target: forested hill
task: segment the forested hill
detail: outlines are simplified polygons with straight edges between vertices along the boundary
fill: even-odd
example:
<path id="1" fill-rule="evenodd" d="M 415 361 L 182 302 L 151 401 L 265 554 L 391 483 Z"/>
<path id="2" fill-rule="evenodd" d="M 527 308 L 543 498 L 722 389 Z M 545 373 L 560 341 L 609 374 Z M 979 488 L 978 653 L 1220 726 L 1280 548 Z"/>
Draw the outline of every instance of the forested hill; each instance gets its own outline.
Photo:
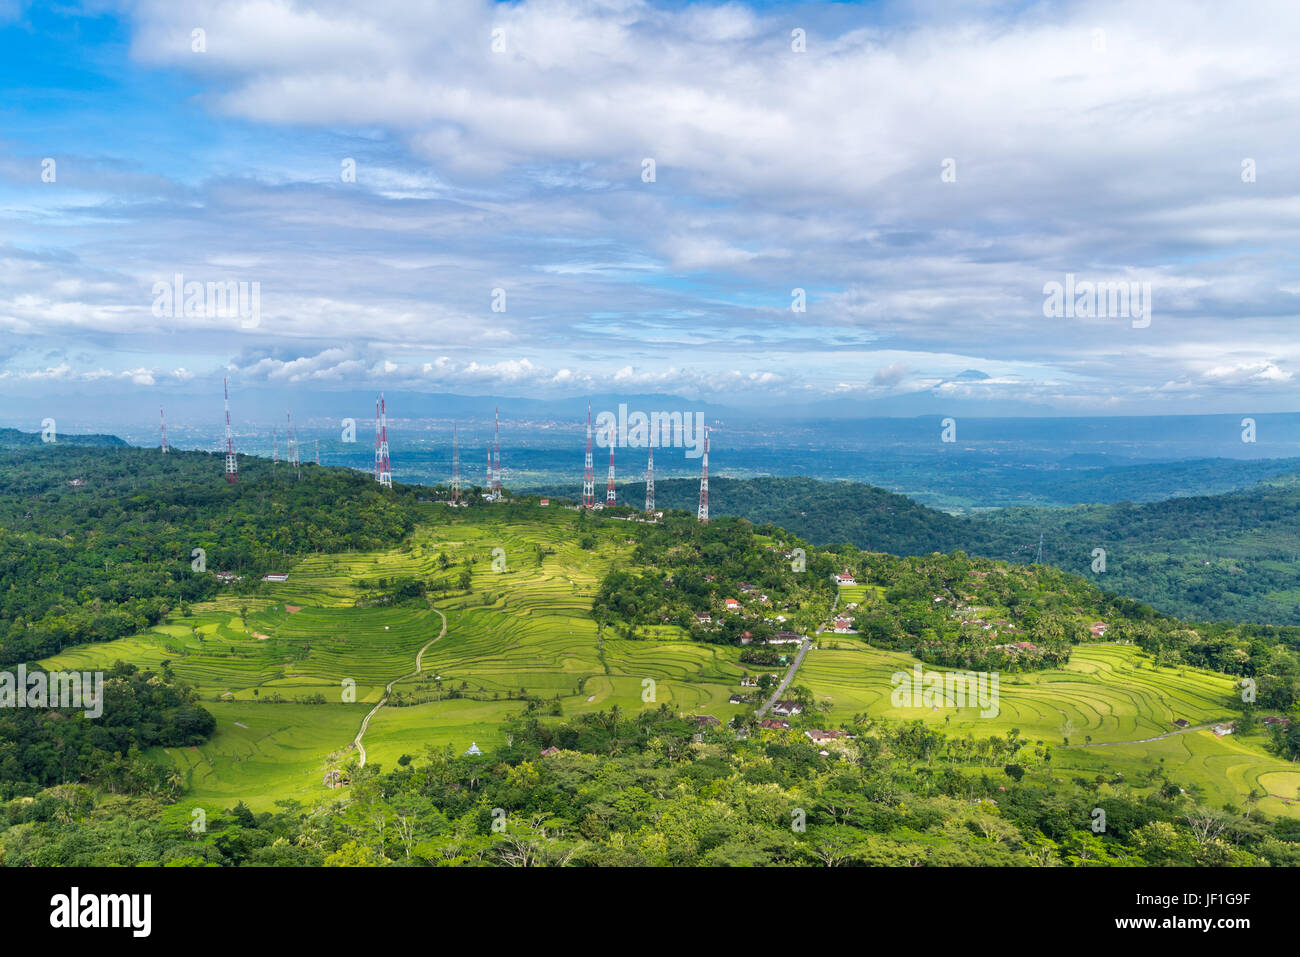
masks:
<path id="1" fill-rule="evenodd" d="M 285 570 L 299 554 L 391 547 L 414 528 L 419 490 L 405 485 L 382 491 L 370 476 L 350 470 L 304 465 L 300 477 L 286 465 L 240 456 L 240 482 L 227 485 L 221 455 L 128 447 L 85 448 L 59 442 L 0 455 L 0 667 L 47 656 L 66 646 L 132 635 L 162 620 L 170 610 L 214 595 L 218 584 L 211 572 L 228 571 L 243 577 L 239 588 L 255 588 L 262 573 Z"/>
<path id="2" fill-rule="evenodd" d="M 959 549 L 986 557 L 1030 564 L 1036 560 L 1041 534 L 1043 562 L 1092 578 L 1099 587 L 1145 601 L 1162 611 L 1185 619 L 1300 624 L 1300 475 L 1272 479 L 1250 489 L 1217 495 L 1182 497 L 1144 504 L 1010 509 L 973 517 L 952 516 L 870 485 L 799 478 L 710 479 L 710 509 L 714 515 L 732 514 L 779 525 L 815 544 L 846 542 L 867 549 L 908 556 Z M 698 502 L 698 481 L 666 480 L 655 483 L 657 506 L 693 510 Z M 632 484 L 619 489 L 623 501 L 635 504 L 644 499 L 644 485 Z M 1095 554 L 1096 548 L 1105 550 L 1105 571 L 1094 571 Z"/>
<path id="3" fill-rule="evenodd" d="M 52 444 L 43 438 L 41 432 L 25 432 L 10 428 L 0 428 L 0 449 L 24 448 L 49 444 L 79 447 L 127 446 L 126 442 L 117 436 L 104 434 L 61 434 L 55 431 Z"/>

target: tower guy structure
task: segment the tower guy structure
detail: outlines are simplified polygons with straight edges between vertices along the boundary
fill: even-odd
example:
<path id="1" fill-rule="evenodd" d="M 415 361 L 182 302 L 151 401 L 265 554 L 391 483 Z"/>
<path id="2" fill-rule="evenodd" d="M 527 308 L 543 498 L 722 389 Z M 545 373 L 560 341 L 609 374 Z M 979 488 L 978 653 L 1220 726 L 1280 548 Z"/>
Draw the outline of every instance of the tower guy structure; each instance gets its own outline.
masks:
<path id="1" fill-rule="evenodd" d="M 708 497 L 708 467 L 709 445 L 709 430 L 706 425 L 702 463 L 702 468 L 697 517 L 700 523 L 707 524 L 709 520 Z"/>
<path id="2" fill-rule="evenodd" d="M 655 511 L 654 482 L 654 476 L 653 443 L 648 443 L 649 452 L 648 455 L 648 462 L 646 474 L 646 491 L 644 512 L 651 514 Z"/>
<path id="3" fill-rule="evenodd" d="M 167 454 L 168 450 L 165 428 L 165 417 L 164 410 L 160 408 L 161 443 L 161 454 Z"/>
<path id="4" fill-rule="evenodd" d="M 591 408 L 589 402 L 586 432 L 586 446 L 582 502 L 582 507 L 588 509 L 595 508 L 594 489 L 593 436 L 591 418 Z"/>
<path id="5" fill-rule="evenodd" d="M 273 426 L 273 464 L 278 465 L 280 461 L 278 451 L 278 432 L 277 428 Z"/>
<path id="6" fill-rule="evenodd" d="M 614 459 L 616 439 L 616 433 L 612 426 L 609 433 L 610 453 L 608 471 L 606 497 L 605 501 L 606 505 L 612 506 L 616 504 L 615 478 L 615 468 Z"/>
<path id="7" fill-rule="evenodd" d="M 375 476 L 378 483 L 383 487 L 391 488 L 392 484 L 391 468 L 386 423 L 386 402 L 382 394 L 377 398 L 376 415 L 376 433 Z"/>
<path id="8" fill-rule="evenodd" d="M 223 390 L 225 397 L 225 434 L 226 442 L 225 465 L 225 472 L 227 483 L 234 484 L 237 480 L 237 462 L 230 419 L 228 389 L 228 381 L 223 378 Z"/>

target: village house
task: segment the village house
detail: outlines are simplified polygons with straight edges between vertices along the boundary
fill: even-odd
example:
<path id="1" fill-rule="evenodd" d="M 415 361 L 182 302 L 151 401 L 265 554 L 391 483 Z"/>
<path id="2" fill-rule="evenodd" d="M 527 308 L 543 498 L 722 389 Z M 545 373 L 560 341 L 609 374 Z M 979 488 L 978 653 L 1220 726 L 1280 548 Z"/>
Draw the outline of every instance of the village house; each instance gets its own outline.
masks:
<path id="1" fill-rule="evenodd" d="M 727 610 L 730 611 L 736 611 L 740 610 L 741 606 L 740 602 L 733 598 L 727 598 L 724 603 Z"/>
<path id="2" fill-rule="evenodd" d="M 1235 722 L 1227 722 L 1227 723 L 1215 725 L 1212 732 L 1217 736 L 1221 737 L 1235 733 Z"/>
<path id="3" fill-rule="evenodd" d="M 1027 652 L 1037 650 L 1038 646 L 1031 642 L 1022 641 L 1011 643 L 998 645 L 994 646 L 995 650 L 1020 651 Z"/>
<path id="4" fill-rule="evenodd" d="M 784 716 L 793 716 L 802 713 L 802 707 L 798 702 L 791 700 L 782 700 L 774 703 L 772 709 L 772 713 Z"/>
<path id="5" fill-rule="evenodd" d="M 270 573 L 262 577 L 262 581 L 283 583 L 288 581 L 289 577 L 288 573 Z"/>
<path id="6" fill-rule="evenodd" d="M 836 576 L 837 584 L 844 586 L 854 586 L 857 584 L 853 575 L 846 570 L 844 573 Z"/>
<path id="7" fill-rule="evenodd" d="M 559 754 L 560 750 L 558 747 L 552 746 L 545 749 L 540 752 L 540 757 L 550 757 Z"/>
<path id="8" fill-rule="evenodd" d="M 695 617 L 700 624 L 710 624 L 712 621 L 711 614 L 707 612 L 700 613 L 697 613 Z"/>
<path id="9" fill-rule="evenodd" d="M 853 736 L 842 730 L 829 730 L 812 729 L 805 731 L 805 735 L 810 738 L 814 744 L 820 744 L 839 740 L 843 739 L 848 740 L 852 740 Z"/>
<path id="10" fill-rule="evenodd" d="M 790 726 L 788 722 L 774 719 L 765 719 L 759 723 L 761 728 L 769 730 L 790 730 Z"/>
<path id="11" fill-rule="evenodd" d="M 843 634 L 848 633 L 852 633 L 853 629 L 853 620 L 844 616 L 840 616 L 834 619 L 833 626 L 834 632 Z"/>
<path id="12" fill-rule="evenodd" d="M 1106 633 L 1109 627 L 1103 622 L 1098 621 L 1093 623 L 1089 629 L 1092 635 L 1097 638 L 1103 637 Z"/>

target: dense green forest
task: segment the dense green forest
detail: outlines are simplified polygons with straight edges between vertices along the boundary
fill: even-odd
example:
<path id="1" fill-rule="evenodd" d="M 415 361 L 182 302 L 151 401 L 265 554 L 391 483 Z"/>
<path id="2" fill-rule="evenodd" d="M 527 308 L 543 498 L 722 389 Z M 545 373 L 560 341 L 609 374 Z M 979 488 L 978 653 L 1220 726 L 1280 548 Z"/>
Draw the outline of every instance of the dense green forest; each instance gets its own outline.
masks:
<path id="1" fill-rule="evenodd" d="M 240 457 L 241 481 L 231 486 L 224 481 L 221 456 L 112 446 L 90 450 L 69 444 L 39 446 L 0 458 L 0 666 L 42 658 L 70 645 L 131 635 L 161 621 L 171 609 L 213 596 L 220 586 L 214 572 L 229 571 L 243 578 L 229 587 L 254 591 L 261 573 L 285 570 L 297 556 L 309 553 L 383 547 L 401 540 L 415 525 L 416 490 L 404 486 L 382 494 L 368 476 L 347 470 L 304 466 L 298 479 L 287 466 L 275 468 L 265 460 Z"/>
<path id="2" fill-rule="evenodd" d="M 1188 619 L 1300 625 L 1300 476 L 1283 476 L 1250 489 L 1218 495 L 1180 497 L 1139 505 L 1129 503 L 1063 508 L 1013 508 L 976 516 L 952 516 L 873 486 L 799 478 L 711 479 L 710 506 L 713 515 L 741 515 L 755 522 L 777 524 L 815 544 L 850 543 L 866 549 L 908 556 L 961 549 L 971 554 L 1020 563 L 1036 562 L 1041 535 L 1043 563 L 1091 577 L 1100 587 L 1141 600 L 1169 614 Z M 656 496 L 659 507 L 693 509 L 698 495 L 698 481 L 670 480 L 657 483 Z M 644 492 L 631 485 L 622 493 L 633 502 Z M 1098 560 L 1097 548 L 1105 551 L 1104 571 Z"/>
<path id="3" fill-rule="evenodd" d="M 51 787 L 81 782 L 90 784 L 110 794 L 146 794 L 176 798 L 184 788 L 177 771 L 144 757 L 142 751 L 153 746 L 195 746 L 206 740 L 216 728 L 213 716 L 199 704 L 195 693 L 166 674 L 160 675 L 120 662 L 104 675 L 102 713 L 92 719 L 76 708 L 7 707 L 0 710 L 0 794 L 6 799 L 29 797 Z"/>
<path id="4" fill-rule="evenodd" d="M 488 757 L 427 748 L 422 758 L 403 756 L 389 772 L 370 764 L 354 771 L 347 791 L 316 809 L 288 801 L 257 815 L 241 804 L 208 815 L 202 829 L 148 797 L 107 803 L 79 786 L 50 789 L 33 802 L 6 806 L 5 865 L 430 866 L 1118 866 L 1125 865 L 1294 866 L 1300 863 L 1300 821 L 1253 818 L 1248 808 L 1210 809 L 1199 801 L 1196 787 L 1180 788 L 1176 770 L 1149 772 L 1149 795 L 1136 798 L 1119 779 L 1054 772 L 1051 746 L 1013 733 L 984 739 L 948 737 L 917 722 L 888 722 L 859 715 L 845 725 L 851 746 L 827 751 L 797 732 L 753 729 L 738 737 L 729 727 L 700 728 L 665 707 L 627 717 L 615 709 L 552 724 L 527 715 L 511 724 L 508 746 Z M 1101 810 L 1105 831 L 1094 831 Z"/>

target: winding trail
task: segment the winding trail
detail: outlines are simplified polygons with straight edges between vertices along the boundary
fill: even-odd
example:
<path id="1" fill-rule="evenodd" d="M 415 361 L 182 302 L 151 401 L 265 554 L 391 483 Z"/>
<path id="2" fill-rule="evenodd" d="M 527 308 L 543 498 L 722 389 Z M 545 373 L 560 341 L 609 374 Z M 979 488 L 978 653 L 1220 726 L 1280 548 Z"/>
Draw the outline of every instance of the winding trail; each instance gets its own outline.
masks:
<path id="1" fill-rule="evenodd" d="M 380 700 L 363 719 L 359 730 L 353 742 L 359 753 L 358 767 L 364 767 L 367 759 L 366 753 L 362 740 L 372 718 L 387 702 L 393 687 L 396 683 L 404 679 L 417 676 L 422 673 L 422 659 L 425 652 L 432 644 L 445 636 L 447 629 L 447 620 L 445 614 L 437 608 L 431 608 L 442 618 L 442 627 L 438 635 L 433 638 L 420 649 L 415 658 L 415 671 L 393 679 L 385 686 L 384 693 Z"/>
<path id="2" fill-rule="evenodd" d="M 1126 745 L 1138 743 L 1147 743 L 1162 740 L 1179 735 L 1211 728 L 1222 722 L 1213 722 L 1176 730 L 1153 737 L 1128 741 L 1104 742 L 1064 745 L 1056 746 L 1061 749 L 1070 748 L 1090 748 Z"/>

